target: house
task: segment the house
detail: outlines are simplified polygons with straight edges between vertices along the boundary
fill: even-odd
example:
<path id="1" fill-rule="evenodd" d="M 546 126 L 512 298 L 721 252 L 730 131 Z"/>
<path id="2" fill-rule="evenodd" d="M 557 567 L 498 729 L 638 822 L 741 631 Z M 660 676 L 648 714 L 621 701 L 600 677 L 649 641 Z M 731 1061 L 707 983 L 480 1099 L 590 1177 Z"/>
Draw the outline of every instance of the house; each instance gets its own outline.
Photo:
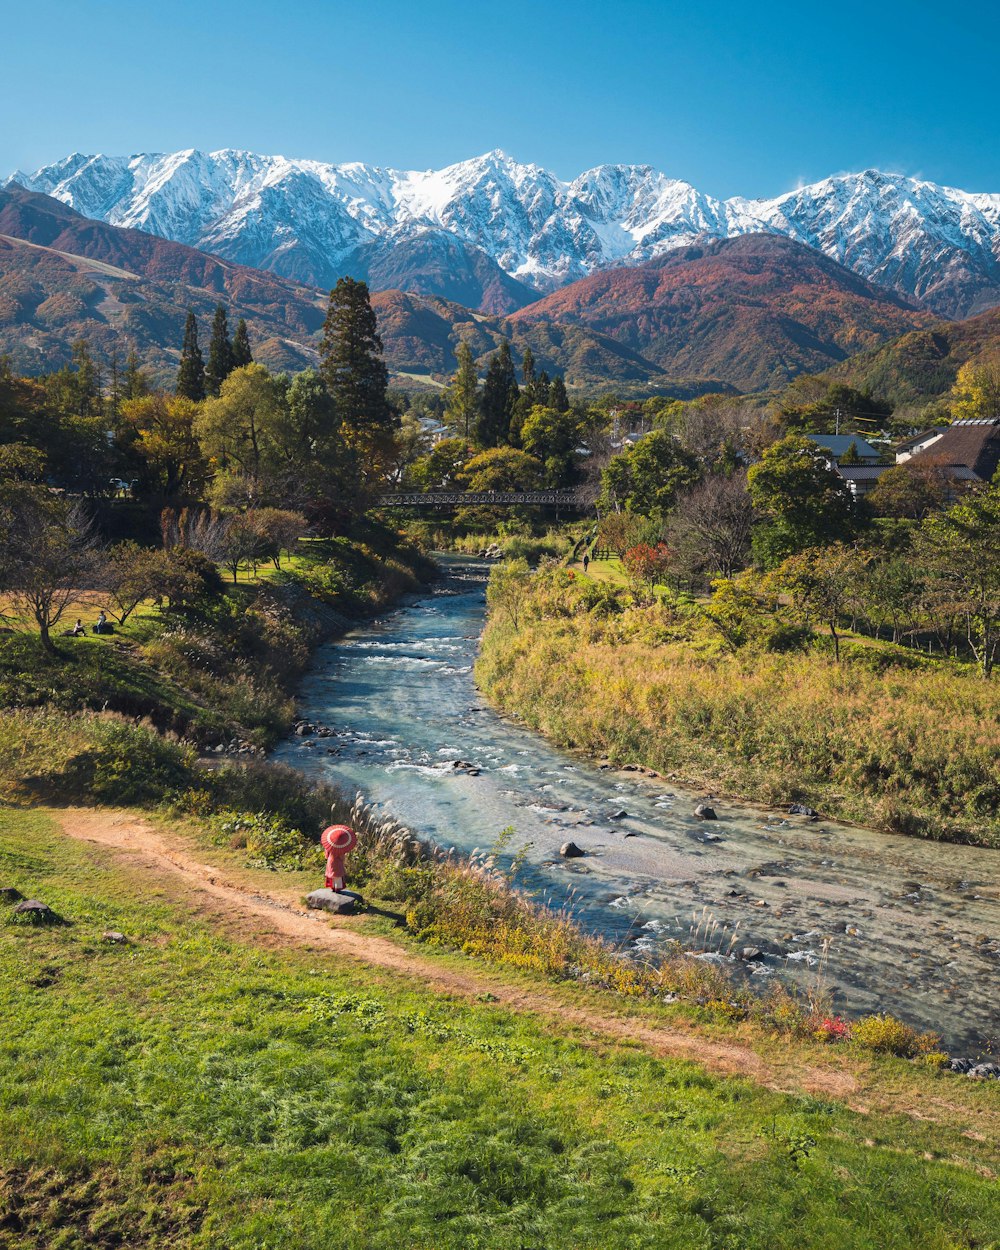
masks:
<path id="1" fill-rule="evenodd" d="M 880 458 L 880 453 L 859 434 L 808 434 L 807 437 L 821 449 L 829 452 L 835 467 L 839 467 L 839 462 L 850 453 L 852 446 L 858 463 L 876 465 Z"/>
<path id="2" fill-rule="evenodd" d="M 897 456 L 897 462 L 939 468 L 956 482 L 990 482 L 1000 467 L 1000 417 L 956 421 L 942 430 L 932 432 L 937 436 L 926 442 L 916 451 L 901 449 Z"/>
<path id="3" fill-rule="evenodd" d="M 880 476 L 892 465 L 882 464 L 869 464 L 849 465 L 833 464 L 835 469 L 839 476 L 847 482 L 852 494 L 856 499 L 865 496 L 874 487 Z"/>
<path id="4" fill-rule="evenodd" d="M 895 455 L 897 464 L 904 463 L 916 454 L 936 442 L 943 436 L 945 426 L 919 432 L 897 445 Z"/>

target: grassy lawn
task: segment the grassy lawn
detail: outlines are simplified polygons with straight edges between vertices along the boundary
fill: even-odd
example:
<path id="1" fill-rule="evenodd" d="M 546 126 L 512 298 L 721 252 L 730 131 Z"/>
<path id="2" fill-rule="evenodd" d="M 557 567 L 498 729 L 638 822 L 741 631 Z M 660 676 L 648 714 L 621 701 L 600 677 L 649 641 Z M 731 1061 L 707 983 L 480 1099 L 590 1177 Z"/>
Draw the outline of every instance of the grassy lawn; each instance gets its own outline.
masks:
<path id="1" fill-rule="evenodd" d="M 690 1062 L 656 1058 L 634 1043 L 616 1044 L 554 1020 L 437 994 L 421 982 L 314 950 L 267 946 L 220 928 L 195 894 L 116 862 L 108 850 L 62 838 L 47 814 L 0 808 L 0 880 L 49 903 L 68 923 L 53 927 L 24 927 L 0 904 L 0 987 L 5 1025 L 0 1041 L 0 1247 L 148 1246 L 269 1248 L 390 1247 L 394 1250 L 720 1247 L 802 1250 L 807 1247 L 950 1250 L 995 1246 L 1000 1213 L 995 1143 L 964 1138 L 956 1129 L 915 1119 L 853 1113 L 839 1103 L 779 1094 L 741 1080 L 714 1078 Z M 101 941 L 106 928 L 129 935 L 123 946 Z"/>

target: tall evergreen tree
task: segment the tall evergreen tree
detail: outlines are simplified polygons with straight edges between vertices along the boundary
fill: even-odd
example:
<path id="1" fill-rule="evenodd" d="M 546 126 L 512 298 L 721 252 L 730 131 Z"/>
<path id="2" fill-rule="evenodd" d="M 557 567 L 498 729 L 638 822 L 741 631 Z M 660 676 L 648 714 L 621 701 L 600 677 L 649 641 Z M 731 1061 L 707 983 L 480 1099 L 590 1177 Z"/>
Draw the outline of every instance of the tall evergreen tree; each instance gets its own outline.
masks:
<path id="1" fill-rule="evenodd" d="M 478 440 L 485 448 L 506 446 L 510 438 L 512 420 L 519 393 L 509 341 L 503 340 L 498 351 L 491 358 L 483 388 L 477 434 Z"/>
<path id="2" fill-rule="evenodd" d="M 74 384 L 76 410 L 78 415 L 95 415 L 100 411 L 102 396 L 102 381 L 100 368 L 91 353 L 88 339 L 79 339 L 72 344 L 72 361 L 76 368 Z"/>
<path id="3" fill-rule="evenodd" d="M 524 390 L 530 392 L 536 381 L 536 373 L 533 353 L 530 346 L 526 346 L 524 350 L 522 361 L 522 385 Z"/>
<path id="4" fill-rule="evenodd" d="M 388 372 L 382 357 L 382 345 L 366 282 L 347 277 L 339 280 L 331 292 L 320 350 L 322 376 L 330 393 L 345 441 L 356 452 L 372 477 L 378 474 L 391 450 L 393 434 L 399 423 L 398 414 L 387 398 Z"/>
<path id="5" fill-rule="evenodd" d="M 149 384 L 147 378 L 140 369 L 138 356 L 133 345 L 129 350 L 126 360 L 122 389 L 122 398 L 132 400 L 141 398 L 149 393 Z"/>
<path id="6" fill-rule="evenodd" d="M 568 395 L 563 378 L 558 376 L 553 379 L 549 388 L 548 406 L 561 413 L 567 412 L 570 406 Z"/>
<path id="7" fill-rule="evenodd" d="M 245 319 L 240 318 L 233 338 L 232 349 L 233 368 L 242 368 L 254 362 L 253 358 Z"/>
<path id="8" fill-rule="evenodd" d="M 176 394 L 197 402 L 206 398 L 205 373 L 204 362 L 198 342 L 197 322 L 193 310 L 189 309 L 185 325 L 183 344 L 176 386 Z"/>
<path id="9" fill-rule="evenodd" d="M 472 351 L 467 342 L 463 340 L 459 345 L 456 352 L 458 367 L 449 387 L 445 412 L 445 421 L 454 430 L 461 433 L 467 440 L 471 437 L 478 413 L 479 401 L 479 383 Z"/>
<path id="10" fill-rule="evenodd" d="M 233 346 L 229 337 L 227 313 L 224 305 L 218 304 L 214 314 L 207 367 L 205 372 L 206 388 L 210 394 L 217 395 L 223 382 L 235 368 Z"/>

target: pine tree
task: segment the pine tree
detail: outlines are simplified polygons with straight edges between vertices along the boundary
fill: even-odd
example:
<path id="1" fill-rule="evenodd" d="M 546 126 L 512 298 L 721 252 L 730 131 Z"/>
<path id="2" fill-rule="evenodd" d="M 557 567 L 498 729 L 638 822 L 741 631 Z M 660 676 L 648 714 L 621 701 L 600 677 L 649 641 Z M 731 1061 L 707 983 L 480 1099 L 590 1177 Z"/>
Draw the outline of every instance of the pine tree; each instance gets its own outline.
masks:
<path id="1" fill-rule="evenodd" d="M 241 318 L 238 323 L 232 342 L 233 369 L 245 367 L 253 362 L 253 358 L 245 319 Z"/>
<path id="2" fill-rule="evenodd" d="M 141 371 L 137 354 L 133 345 L 127 355 L 122 387 L 122 398 L 131 400 L 141 398 L 150 392 L 147 378 Z"/>
<path id="3" fill-rule="evenodd" d="M 109 363 L 109 383 L 106 409 L 108 415 L 113 421 L 117 420 L 123 395 L 122 388 L 122 379 L 119 367 L 118 348 L 113 346 Z"/>
<path id="4" fill-rule="evenodd" d="M 549 390 L 548 406 L 561 413 L 567 412 L 570 406 L 567 391 L 562 377 L 558 376 L 552 380 Z"/>
<path id="5" fill-rule="evenodd" d="M 387 398 L 388 372 L 382 357 L 382 346 L 366 283 L 347 277 L 339 280 L 331 292 L 320 351 L 322 376 L 330 393 L 345 441 L 358 454 L 371 475 L 377 475 L 391 449 L 393 433 L 399 423 L 398 414 Z"/>
<path id="6" fill-rule="evenodd" d="M 491 357 L 482 393 L 480 416 L 477 432 L 478 441 L 485 447 L 498 447 L 507 445 L 510 439 L 511 423 L 519 393 L 509 342 L 504 340 L 495 354 Z"/>
<path id="7" fill-rule="evenodd" d="M 203 400 L 206 396 L 204 361 L 198 343 L 197 322 L 193 310 L 189 309 L 185 325 L 183 344 L 176 386 L 176 394 L 197 402 Z"/>
<path id="8" fill-rule="evenodd" d="M 524 391 L 531 392 L 536 380 L 536 375 L 534 357 L 530 346 L 526 346 L 524 350 L 522 362 L 522 383 Z"/>
<path id="9" fill-rule="evenodd" d="M 452 379 L 447 395 L 447 402 L 444 417 L 447 424 L 467 439 L 471 437 L 478 412 L 479 400 L 479 383 L 472 351 L 467 342 L 462 340 L 457 349 L 456 354 L 458 368 Z"/>
<path id="10" fill-rule="evenodd" d="M 229 338 L 227 314 L 224 306 L 219 303 L 214 314 L 208 361 L 205 375 L 207 391 L 212 395 L 218 395 L 222 384 L 235 367 L 233 345 Z"/>
<path id="11" fill-rule="evenodd" d="M 72 359 L 76 369 L 74 380 L 75 402 L 78 415 L 95 415 L 101 408 L 102 380 L 99 366 L 92 356 L 88 340 L 80 339 L 72 344 Z"/>

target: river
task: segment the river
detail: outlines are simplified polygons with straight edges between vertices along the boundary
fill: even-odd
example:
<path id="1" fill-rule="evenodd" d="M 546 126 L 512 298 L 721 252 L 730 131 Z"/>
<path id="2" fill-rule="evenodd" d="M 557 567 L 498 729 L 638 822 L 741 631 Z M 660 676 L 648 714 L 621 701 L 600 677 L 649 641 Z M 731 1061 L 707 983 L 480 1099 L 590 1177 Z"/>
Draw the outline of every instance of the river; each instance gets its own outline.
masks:
<path id="1" fill-rule="evenodd" d="M 854 1015 L 883 1009 L 938 1034 L 951 1052 L 973 1054 L 1000 1041 L 1000 852 L 903 838 L 824 820 L 817 821 L 712 799 L 719 820 L 709 823 L 693 817 L 694 806 L 708 797 L 630 772 L 604 768 L 563 750 L 491 711 L 474 686 L 473 669 L 485 611 L 485 564 L 449 558 L 444 578 L 432 590 L 318 651 L 299 698 L 303 717 L 332 729 L 335 736 L 289 740 L 276 757 L 349 792 L 356 791 L 421 835 L 462 852 L 491 847 L 502 830 L 513 828 L 512 850 L 526 847 L 519 882 L 541 902 L 571 909 L 581 924 L 644 959 L 673 937 L 715 959 L 756 947 L 761 953 L 739 965 L 758 984 L 779 973 L 831 993 L 835 1010 Z M 587 853 L 583 859 L 561 859 L 558 847 L 571 838 Z M 453 766 L 456 759 L 473 764 L 479 775 Z"/>

